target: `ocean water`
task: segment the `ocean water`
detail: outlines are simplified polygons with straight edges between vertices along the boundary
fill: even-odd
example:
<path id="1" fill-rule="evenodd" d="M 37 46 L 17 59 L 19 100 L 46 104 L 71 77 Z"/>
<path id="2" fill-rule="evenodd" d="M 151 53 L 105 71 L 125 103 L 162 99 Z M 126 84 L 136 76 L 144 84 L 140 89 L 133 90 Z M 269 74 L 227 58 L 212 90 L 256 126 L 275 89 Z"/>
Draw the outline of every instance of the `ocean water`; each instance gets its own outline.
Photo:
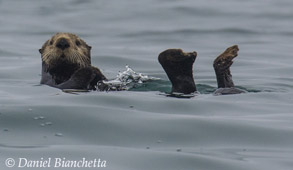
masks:
<path id="1" fill-rule="evenodd" d="M 58 169 L 52 165 L 56 158 L 67 160 L 98 159 L 106 161 L 106 167 L 97 169 L 122 170 L 278 170 L 293 170 L 293 59 L 292 54 L 293 48 L 293 0 L 225 0 L 221 1 L 211 0 L 148 0 L 142 1 L 120 0 L 38 0 L 0 0 L 0 169 L 19 169 L 20 158 L 33 161 L 53 159 L 51 167 L 45 169 Z M 55 32 L 69 32 L 76 33 L 92 47 L 92 64 L 100 68 L 108 78 L 113 78 L 128 65 L 137 72 L 161 79 L 147 82 L 129 91 L 111 92 L 65 93 L 57 89 L 39 84 L 41 68 L 41 59 L 38 50 Z M 157 60 L 158 53 L 169 48 L 181 48 L 185 51 L 198 51 L 198 56 L 194 65 L 194 78 L 200 93 L 194 97 L 187 99 L 168 97 L 164 94 L 170 90 L 171 86 L 165 73 Z M 217 86 L 216 79 L 212 65 L 214 59 L 228 47 L 235 44 L 239 45 L 240 51 L 231 69 L 235 85 L 250 91 L 244 94 L 224 96 L 213 96 L 212 92 Z M 27 165 L 24 169 L 43 169 Z M 14 158 L 15 164 L 12 168 L 8 168 L 14 161 L 7 158 Z"/>

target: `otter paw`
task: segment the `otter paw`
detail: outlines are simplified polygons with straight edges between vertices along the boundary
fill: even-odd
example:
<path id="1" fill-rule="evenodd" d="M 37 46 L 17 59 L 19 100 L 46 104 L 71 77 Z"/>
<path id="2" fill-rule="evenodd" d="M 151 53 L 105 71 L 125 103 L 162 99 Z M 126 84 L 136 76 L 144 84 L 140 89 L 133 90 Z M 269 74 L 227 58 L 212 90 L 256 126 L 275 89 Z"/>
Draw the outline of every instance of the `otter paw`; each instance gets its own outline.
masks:
<path id="1" fill-rule="evenodd" d="M 99 81 L 106 80 L 106 78 L 101 72 L 98 68 L 92 66 L 91 68 L 93 72 L 93 75 L 94 77 L 90 83 L 89 89 L 94 90 L 96 90 L 96 87 Z"/>
<path id="2" fill-rule="evenodd" d="M 95 77 L 96 76 L 94 72 L 91 67 L 84 67 L 86 68 L 81 68 L 74 73 L 70 79 L 72 81 L 76 84 L 77 88 L 80 88 L 87 89 L 90 83 Z"/>

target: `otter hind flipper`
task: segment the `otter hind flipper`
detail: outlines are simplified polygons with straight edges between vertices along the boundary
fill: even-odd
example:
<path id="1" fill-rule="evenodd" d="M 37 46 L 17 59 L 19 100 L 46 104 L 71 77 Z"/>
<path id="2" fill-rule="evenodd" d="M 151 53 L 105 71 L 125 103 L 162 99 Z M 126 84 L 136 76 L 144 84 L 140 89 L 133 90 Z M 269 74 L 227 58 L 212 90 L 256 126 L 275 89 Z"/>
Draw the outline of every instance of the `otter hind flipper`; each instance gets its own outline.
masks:
<path id="1" fill-rule="evenodd" d="M 160 63 L 167 74 L 168 77 L 172 84 L 172 92 L 187 94 L 194 93 L 196 90 L 196 88 L 193 77 L 193 64 L 196 58 L 197 54 L 196 52 L 186 53 L 185 53 L 180 49 L 168 49 L 159 54 L 158 58 L 159 62 Z"/>
<path id="2" fill-rule="evenodd" d="M 233 45 L 225 50 L 224 52 L 215 59 L 213 65 L 216 74 L 218 86 L 218 89 L 213 93 L 217 95 L 223 94 L 221 95 L 234 94 L 244 93 L 246 91 L 240 90 L 242 89 L 235 88 L 234 83 L 232 79 L 232 75 L 230 69 L 230 68 L 233 63 L 233 61 L 232 60 L 238 56 L 238 53 L 239 49 L 237 45 Z"/>

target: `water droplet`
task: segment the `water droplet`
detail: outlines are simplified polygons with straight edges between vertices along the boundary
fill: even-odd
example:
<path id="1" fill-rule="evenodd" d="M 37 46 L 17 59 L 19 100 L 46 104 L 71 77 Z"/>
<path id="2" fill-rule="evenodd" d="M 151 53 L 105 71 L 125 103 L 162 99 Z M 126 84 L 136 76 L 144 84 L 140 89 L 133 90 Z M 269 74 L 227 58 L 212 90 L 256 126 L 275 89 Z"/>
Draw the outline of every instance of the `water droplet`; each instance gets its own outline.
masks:
<path id="1" fill-rule="evenodd" d="M 63 135 L 62 133 L 55 133 L 55 136 L 60 137 L 64 136 Z"/>
<path id="2" fill-rule="evenodd" d="M 43 123 L 41 123 L 40 126 L 44 127 L 46 125 Z"/>
<path id="3" fill-rule="evenodd" d="M 41 120 L 45 119 L 45 117 L 43 116 L 39 116 L 40 121 Z"/>
<path id="4" fill-rule="evenodd" d="M 32 111 L 31 107 L 30 109 L 29 107 L 28 111 Z"/>
<path id="5" fill-rule="evenodd" d="M 39 117 L 35 117 L 32 119 L 37 120 L 39 119 Z"/>
<path id="6" fill-rule="evenodd" d="M 44 124 L 51 126 L 52 124 L 52 122 L 47 122 Z"/>

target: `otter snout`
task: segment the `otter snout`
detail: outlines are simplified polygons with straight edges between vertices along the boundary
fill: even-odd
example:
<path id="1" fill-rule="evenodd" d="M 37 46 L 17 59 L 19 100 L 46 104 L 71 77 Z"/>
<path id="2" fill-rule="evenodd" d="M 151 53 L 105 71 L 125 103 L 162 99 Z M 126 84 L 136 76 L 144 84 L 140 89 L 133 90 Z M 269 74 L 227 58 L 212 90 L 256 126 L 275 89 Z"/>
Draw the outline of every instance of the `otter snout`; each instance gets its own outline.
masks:
<path id="1" fill-rule="evenodd" d="M 64 38 L 61 38 L 57 41 L 56 46 L 56 47 L 62 49 L 63 50 L 70 47 L 70 45 L 68 41 Z"/>

